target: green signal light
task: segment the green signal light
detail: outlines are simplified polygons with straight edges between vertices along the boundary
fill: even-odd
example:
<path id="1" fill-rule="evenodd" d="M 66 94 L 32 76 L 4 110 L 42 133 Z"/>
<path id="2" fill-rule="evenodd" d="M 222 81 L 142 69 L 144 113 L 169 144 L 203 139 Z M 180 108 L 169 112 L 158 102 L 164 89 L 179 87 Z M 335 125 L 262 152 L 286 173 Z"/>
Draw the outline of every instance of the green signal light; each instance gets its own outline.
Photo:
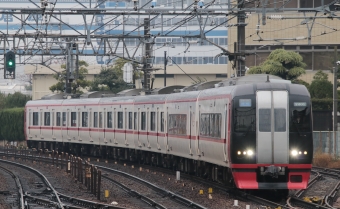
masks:
<path id="1" fill-rule="evenodd" d="M 11 61 L 9 61 L 8 64 L 9 66 L 13 66 L 13 62 Z"/>

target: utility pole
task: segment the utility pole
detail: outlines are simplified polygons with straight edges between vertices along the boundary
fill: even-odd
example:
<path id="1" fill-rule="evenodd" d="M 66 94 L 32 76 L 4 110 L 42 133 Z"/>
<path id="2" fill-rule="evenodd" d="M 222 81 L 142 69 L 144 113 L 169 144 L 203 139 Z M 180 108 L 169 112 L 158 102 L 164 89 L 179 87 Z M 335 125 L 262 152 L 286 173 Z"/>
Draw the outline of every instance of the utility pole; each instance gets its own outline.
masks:
<path id="1" fill-rule="evenodd" d="M 74 54 L 72 50 L 77 49 L 76 43 L 72 43 L 70 39 L 69 41 L 71 43 L 67 43 L 67 56 L 66 65 L 66 79 L 65 83 L 66 85 L 66 89 L 65 93 L 68 94 L 72 94 L 72 83 L 78 76 L 78 55 Z"/>
<path id="2" fill-rule="evenodd" d="M 237 77 L 240 77 L 245 75 L 245 29 L 245 18 L 246 14 L 244 10 L 243 11 L 239 11 L 237 15 L 237 25 L 238 23 L 237 30 L 237 53 L 242 55 L 238 56 L 235 56 L 236 62 L 237 63 L 236 67 L 237 71 L 236 73 Z M 244 4 L 244 0 L 238 0 L 238 7 L 240 10 L 243 9 Z"/>
<path id="3" fill-rule="evenodd" d="M 166 73 L 167 59 L 167 53 L 168 52 L 164 51 L 164 87 L 166 87 Z"/>
<path id="4" fill-rule="evenodd" d="M 337 62 L 337 46 L 335 46 L 334 49 L 334 64 L 333 71 L 334 75 L 333 84 L 333 141 L 334 147 L 333 145 L 334 155 L 337 156 L 337 105 L 338 100 L 337 95 L 337 73 L 338 69 Z"/>
<path id="5" fill-rule="evenodd" d="M 150 94 L 150 66 L 151 56 L 152 50 L 151 52 L 150 33 L 150 19 L 148 18 L 144 18 L 144 38 L 145 43 L 144 54 L 144 63 L 143 67 L 144 75 L 144 86 L 145 94 Z"/>

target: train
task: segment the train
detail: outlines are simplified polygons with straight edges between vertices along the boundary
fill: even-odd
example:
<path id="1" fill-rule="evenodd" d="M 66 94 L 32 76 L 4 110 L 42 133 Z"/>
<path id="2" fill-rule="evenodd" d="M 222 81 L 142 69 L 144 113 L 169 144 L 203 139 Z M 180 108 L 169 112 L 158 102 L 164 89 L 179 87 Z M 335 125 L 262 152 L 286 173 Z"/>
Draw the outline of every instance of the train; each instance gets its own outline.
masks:
<path id="1" fill-rule="evenodd" d="M 271 75 L 248 75 L 243 77 L 230 78 L 210 88 L 193 91 L 153 95 L 72 99 L 38 100 L 28 102 L 25 107 L 25 136 L 29 147 L 36 148 L 72 152 L 80 156 L 89 155 L 120 160 L 134 161 L 168 168 L 189 173 L 246 190 L 277 190 L 306 189 L 310 176 L 313 155 L 312 110 L 310 94 L 304 85 L 294 84 Z"/>

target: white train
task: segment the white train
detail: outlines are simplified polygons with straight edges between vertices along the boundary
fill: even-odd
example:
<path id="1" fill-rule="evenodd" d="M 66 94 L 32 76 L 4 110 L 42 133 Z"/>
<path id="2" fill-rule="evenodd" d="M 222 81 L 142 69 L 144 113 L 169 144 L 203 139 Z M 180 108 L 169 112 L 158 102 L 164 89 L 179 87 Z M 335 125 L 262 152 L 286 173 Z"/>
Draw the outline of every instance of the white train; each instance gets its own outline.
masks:
<path id="1" fill-rule="evenodd" d="M 239 78 L 234 78 L 225 83 L 229 86 L 196 91 L 161 95 L 136 96 L 86 99 L 44 100 L 31 101 L 26 104 L 25 111 L 25 134 L 30 146 L 35 147 L 43 146 L 61 150 L 67 149 L 79 153 L 94 154 L 103 156 L 135 160 L 171 167 L 188 172 L 192 172 L 216 180 L 228 182 L 232 179 L 238 188 L 249 189 L 294 189 L 305 188 L 308 182 L 312 156 L 312 143 L 311 106 L 309 94 L 304 86 L 289 83 L 275 79 L 270 82 L 265 75 L 256 75 Z M 295 149 L 306 154 L 295 156 Z M 293 126 L 297 117 L 301 117 L 298 123 Z"/>

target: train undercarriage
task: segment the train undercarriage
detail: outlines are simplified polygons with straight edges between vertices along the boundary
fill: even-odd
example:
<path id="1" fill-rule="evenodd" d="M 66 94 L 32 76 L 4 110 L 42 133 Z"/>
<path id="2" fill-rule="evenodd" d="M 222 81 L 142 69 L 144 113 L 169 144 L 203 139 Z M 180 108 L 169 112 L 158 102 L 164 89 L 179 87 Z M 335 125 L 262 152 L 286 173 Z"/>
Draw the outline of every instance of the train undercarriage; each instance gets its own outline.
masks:
<path id="1" fill-rule="evenodd" d="M 114 160 L 118 162 L 133 162 L 135 163 L 161 167 L 182 172 L 200 177 L 213 181 L 218 182 L 229 187 L 235 187 L 234 181 L 232 176 L 231 169 L 227 167 L 218 166 L 210 163 L 185 158 L 172 155 L 150 152 L 132 149 L 108 146 L 103 146 L 83 144 L 56 142 L 27 141 L 28 148 L 34 148 L 42 153 L 54 150 L 59 153 L 62 152 L 72 154 L 79 157 L 89 157 L 89 156 L 106 160 Z"/>

